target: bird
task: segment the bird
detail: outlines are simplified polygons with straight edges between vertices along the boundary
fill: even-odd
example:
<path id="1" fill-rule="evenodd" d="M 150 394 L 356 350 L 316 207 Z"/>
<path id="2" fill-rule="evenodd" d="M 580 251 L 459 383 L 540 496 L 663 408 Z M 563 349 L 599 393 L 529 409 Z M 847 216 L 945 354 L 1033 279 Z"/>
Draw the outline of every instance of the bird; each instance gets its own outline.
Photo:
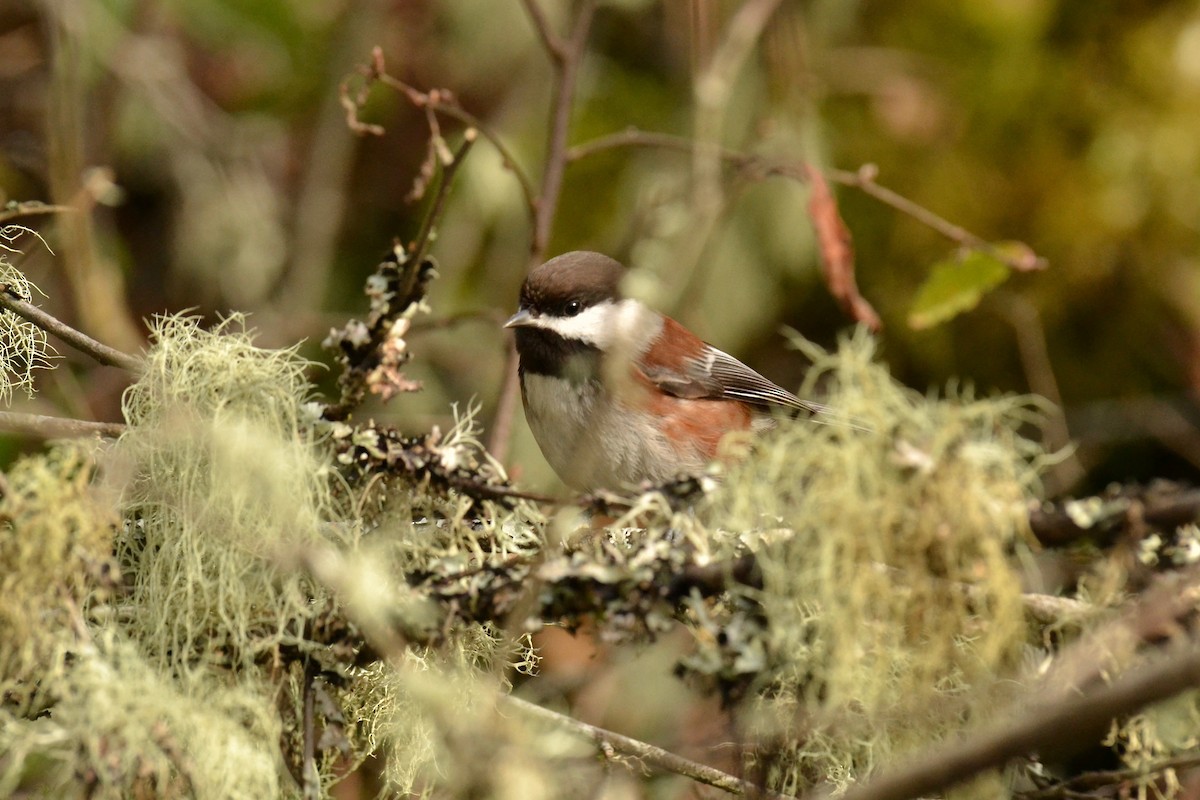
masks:
<path id="1" fill-rule="evenodd" d="M 683 475 L 696 475 L 717 458 L 721 439 L 731 431 L 762 431 L 774 427 L 778 410 L 794 416 L 823 414 L 826 407 L 799 398 L 725 352 L 705 342 L 679 322 L 620 292 L 626 269 L 614 259 L 597 252 L 573 251 L 558 256 L 534 268 L 523 281 L 517 311 L 503 326 L 514 330 L 521 394 L 527 422 L 543 455 L 563 482 L 580 491 L 621 490 L 666 483 Z"/>

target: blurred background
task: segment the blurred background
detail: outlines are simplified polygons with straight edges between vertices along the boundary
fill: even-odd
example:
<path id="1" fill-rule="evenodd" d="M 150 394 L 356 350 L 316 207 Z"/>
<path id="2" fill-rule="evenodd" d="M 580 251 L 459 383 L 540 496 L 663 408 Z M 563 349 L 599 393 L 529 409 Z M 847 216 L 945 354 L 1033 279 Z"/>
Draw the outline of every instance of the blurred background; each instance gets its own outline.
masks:
<path id="1" fill-rule="evenodd" d="M 728 0 L 612 0 L 598 6 L 579 74 L 569 141 L 574 146 L 630 127 L 691 137 L 705 123 L 725 147 L 832 168 L 877 164 L 879 182 L 988 241 L 1021 240 L 1049 262 L 1045 271 L 1014 274 L 968 313 L 921 331 L 908 325 L 912 303 L 932 265 L 951 256 L 956 245 L 928 227 L 852 188 L 835 187 L 856 250 L 859 287 L 883 318 L 882 355 L 897 377 L 920 392 L 958 383 L 982 393 L 1034 391 L 1060 403 L 1066 414 L 1048 427 L 1052 443 L 1077 442 L 1076 454 L 1049 477 L 1049 491 L 1083 493 L 1116 481 L 1199 477 L 1200 448 L 1200 3 L 1190 0 L 1112 5 L 1031 0 L 868 2 L 783 0 L 732 81 L 720 107 L 701 120 L 694 87 L 720 46 L 739 3 Z M 46 294 L 38 303 L 102 341 L 130 351 L 142 346 L 149 315 L 189 309 L 210 320 L 234 310 L 249 312 L 265 346 L 303 342 L 306 356 L 328 362 L 318 344 L 332 327 L 364 312 L 361 284 L 395 239 L 411 240 L 432 196 L 406 202 L 426 156 L 427 115 L 394 90 L 376 85 L 359 115 L 385 132 L 358 136 L 347 126 L 338 86 L 379 46 L 390 73 L 423 91 L 442 87 L 507 145 L 535 188 L 543 171 L 555 72 L 519 0 L 6 0 L 0 4 L 0 200 L 53 202 L 73 210 L 15 220 L 41 233 L 52 252 L 26 235 L 10 256 Z M 705 337 L 786 386 L 798 386 L 806 364 L 779 336 L 784 325 L 830 347 L 851 323 L 822 284 L 804 184 L 730 177 L 708 223 L 698 223 L 690 156 L 665 150 L 611 149 L 569 163 L 546 254 L 595 248 L 638 266 L 646 295 Z M 432 251 L 441 268 L 426 316 L 410 340 L 424 391 L 363 412 L 413 433 L 450 422 L 450 404 L 481 403 L 480 421 L 492 425 L 504 381 L 507 338 L 498 325 L 512 310 L 530 255 L 531 219 L 518 181 L 490 143 L 479 141 L 460 170 Z M 40 378 L 40 394 L 16 409 L 116 421 L 124 376 L 60 348 L 67 360 Z M 530 489 L 554 485 L 518 410 L 507 465 Z M 547 24 L 565 35 L 574 13 L 571 3 L 546 1 Z M 440 131 L 454 147 L 464 125 L 443 117 Z M 4 438 L 4 459 L 36 443 Z"/>

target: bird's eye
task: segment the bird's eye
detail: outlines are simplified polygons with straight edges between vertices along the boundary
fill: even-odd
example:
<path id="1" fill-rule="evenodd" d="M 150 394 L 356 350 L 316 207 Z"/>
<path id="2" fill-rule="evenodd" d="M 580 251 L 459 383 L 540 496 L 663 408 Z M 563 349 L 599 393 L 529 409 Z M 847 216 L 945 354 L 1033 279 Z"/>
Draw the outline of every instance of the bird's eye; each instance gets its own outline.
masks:
<path id="1" fill-rule="evenodd" d="M 582 309 L 580 301 L 573 300 L 566 303 L 563 310 L 565 316 L 571 317 L 579 314 Z"/>

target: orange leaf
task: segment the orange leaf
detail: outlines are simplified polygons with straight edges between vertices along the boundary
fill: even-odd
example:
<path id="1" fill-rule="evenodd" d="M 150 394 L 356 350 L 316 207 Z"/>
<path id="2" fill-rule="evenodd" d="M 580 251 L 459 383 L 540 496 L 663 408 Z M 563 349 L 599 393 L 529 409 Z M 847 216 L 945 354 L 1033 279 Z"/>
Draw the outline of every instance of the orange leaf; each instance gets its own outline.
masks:
<path id="1" fill-rule="evenodd" d="M 877 332 L 882 326 L 882 321 L 872 306 L 859 292 L 855 276 L 853 244 L 849 230 L 842 219 L 835 199 L 823 174 L 810 164 L 805 163 L 804 168 L 810 184 L 810 197 L 808 205 L 808 213 L 815 230 L 825 281 L 832 295 L 852 318 Z"/>

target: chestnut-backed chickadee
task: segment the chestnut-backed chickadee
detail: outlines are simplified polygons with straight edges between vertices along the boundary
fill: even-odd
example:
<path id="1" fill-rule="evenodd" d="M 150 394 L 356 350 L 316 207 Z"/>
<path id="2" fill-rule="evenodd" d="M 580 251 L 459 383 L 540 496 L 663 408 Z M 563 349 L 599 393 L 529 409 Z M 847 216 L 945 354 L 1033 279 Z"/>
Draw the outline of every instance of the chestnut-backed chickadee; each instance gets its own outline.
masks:
<path id="1" fill-rule="evenodd" d="M 505 325 L 515 329 L 523 403 L 530 428 L 548 462 L 566 483 L 582 490 L 627 488 L 643 482 L 662 483 L 682 474 L 695 474 L 716 457 L 719 442 L 730 430 L 761 430 L 773 426 L 772 407 L 809 415 L 824 411 L 822 406 L 801 400 L 731 356 L 707 344 L 677 322 L 620 293 L 624 268 L 615 260 L 594 252 L 569 252 L 534 269 L 523 283 L 518 311 Z"/>

